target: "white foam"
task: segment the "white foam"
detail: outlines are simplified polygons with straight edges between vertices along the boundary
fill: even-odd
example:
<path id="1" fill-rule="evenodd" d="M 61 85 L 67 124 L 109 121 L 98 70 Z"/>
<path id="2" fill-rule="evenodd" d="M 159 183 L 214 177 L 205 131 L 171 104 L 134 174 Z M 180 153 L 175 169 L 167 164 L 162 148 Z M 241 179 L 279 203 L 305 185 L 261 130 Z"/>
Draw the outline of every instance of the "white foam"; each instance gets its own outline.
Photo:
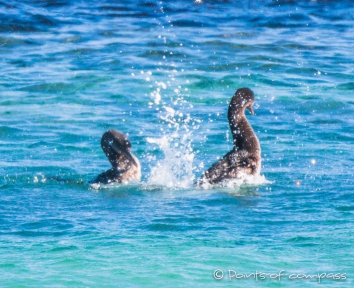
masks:
<path id="1" fill-rule="evenodd" d="M 139 187 L 140 185 L 139 181 L 135 180 L 130 181 L 132 182 L 120 182 L 122 183 L 114 182 L 105 184 L 101 183 L 91 183 L 90 186 L 93 190 L 112 189 L 116 190 L 118 187 L 118 189 L 124 187 L 122 188 L 133 187 Z"/>
<path id="2" fill-rule="evenodd" d="M 222 188 L 236 189 L 238 192 L 238 189 L 242 186 L 240 185 L 256 186 L 273 183 L 272 182 L 266 179 L 264 175 L 252 175 L 241 173 L 243 174 L 239 174 L 237 178 L 225 180 L 221 182 L 216 184 L 212 184 L 205 182 L 199 185 L 199 187 L 203 189 Z"/>

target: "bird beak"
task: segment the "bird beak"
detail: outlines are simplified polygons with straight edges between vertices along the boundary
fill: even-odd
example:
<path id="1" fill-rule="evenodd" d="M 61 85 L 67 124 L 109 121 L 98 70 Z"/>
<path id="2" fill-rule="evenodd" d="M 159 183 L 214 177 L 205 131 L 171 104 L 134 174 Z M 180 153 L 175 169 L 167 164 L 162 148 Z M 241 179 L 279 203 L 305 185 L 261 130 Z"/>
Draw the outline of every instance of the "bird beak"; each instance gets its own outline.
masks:
<path id="1" fill-rule="evenodd" d="M 254 111 L 251 105 L 247 107 L 251 114 L 254 115 Z"/>

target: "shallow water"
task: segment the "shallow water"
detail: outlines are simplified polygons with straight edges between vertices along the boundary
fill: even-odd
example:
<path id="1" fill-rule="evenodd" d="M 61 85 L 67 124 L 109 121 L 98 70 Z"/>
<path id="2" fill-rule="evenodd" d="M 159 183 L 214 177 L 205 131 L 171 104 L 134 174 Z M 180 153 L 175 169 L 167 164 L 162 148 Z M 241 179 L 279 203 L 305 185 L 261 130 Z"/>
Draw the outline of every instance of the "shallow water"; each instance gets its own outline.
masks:
<path id="1" fill-rule="evenodd" d="M 289 279 L 289 274 L 345 273 L 347 280 L 321 279 L 321 286 L 350 287 L 354 284 L 353 168 L 354 58 L 354 5 L 349 1 L 226 1 L 214 3 L 186 1 L 170 2 L 151 1 L 83 2 L 57 1 L 0 2 L 0 116 L 0 269 L 2 287 L 74 286 L 157 287 L 229 287 L 307 287 L 320 281 L 316 279 Z M 202 172 L 232 147 L 226 117 L 227 105 L 236 89 L 249 86 L 256 94 L 255 116 L 247 115 L 260 140 L 263 160 L 261 174 L 271 182 L 231 188 L 195 189 L 192 184 Z M 117 129 L 130 136 L 133 153 L 141 160 L 143 176 L 141 184 L 94 188 L 85 184 L 110 166 L 100 147 L 100 137 L 107 129 Z M 275 274 L 284 269 L 282 280 L 228 279 L 228 269 L 244 275 L 259 272 Z M 216 269 L 222 269 L 225 278 L 216 281 L 212 275 Z M 53 181 L 52 176 L 64 181 Z"/>

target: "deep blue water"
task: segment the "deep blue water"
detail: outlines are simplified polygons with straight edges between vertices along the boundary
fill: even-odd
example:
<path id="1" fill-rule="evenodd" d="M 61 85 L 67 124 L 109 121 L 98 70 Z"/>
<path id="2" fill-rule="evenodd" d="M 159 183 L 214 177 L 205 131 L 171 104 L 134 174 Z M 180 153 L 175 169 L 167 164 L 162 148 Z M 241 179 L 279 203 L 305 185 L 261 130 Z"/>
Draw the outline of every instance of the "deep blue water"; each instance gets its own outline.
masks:
<path id="1" fill-rule="evenodd" d="M 354 283 L 354 182 L 353 178 L 354 74 L 354 4 L 350 1 L 183 1 L 22 1 L 0 1 L 0 287 L 74 286 L 79 287 L 290 287 L 352 287 Z M 263 160 L 261 174 L 268 180 L 230 188 L 198 189 L 192 185 L 205 169 L 232 148 L 226 115 L 228 103 L 236 89 L 249 86 L 256 95 L 255 116 L 247 115 L 261 143 Z M 100 138 L 107 129 L 117 129 L 130 136 L 133 153 L 141 160 L 143 180 L 138 184 L 94 188 L 87 183 L 110 166 L 100 147 Z M 228 279 L 228 270 L 235 270 L 240 275 L 258 272 L 275 274 L 283 270 L 281 280 Z M 290 275 L 316 275 L 323 273 L 331 279 L 289 279 Z M 214 280 L 213 273 L 218 268 L 224 272 L 223 280 Z M 336 280 L 330 273 L 344 274 L 347 280 Z"/>

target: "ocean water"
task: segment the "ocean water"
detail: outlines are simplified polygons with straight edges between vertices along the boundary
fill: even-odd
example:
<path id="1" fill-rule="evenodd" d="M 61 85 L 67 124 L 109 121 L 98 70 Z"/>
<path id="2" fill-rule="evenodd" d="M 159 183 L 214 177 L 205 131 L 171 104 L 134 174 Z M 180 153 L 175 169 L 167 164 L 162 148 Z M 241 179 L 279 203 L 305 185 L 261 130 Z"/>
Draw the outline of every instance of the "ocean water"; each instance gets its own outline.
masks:
<path id="1" fill-rule="evenodd" d="M 263 287 L 354 287 L 354 172 L 353 168 L 354 96 L 354 5 L 352 1 L 255 1 L 100 1 L 0 1 L 0 287 Z M 234 92 L 241 87 L 250 87 L 256 95 L 255 116 L 247 116 L 261 143 L 263 161 L 261 176 L 241 185 L 203 189 L 195 188 L 192 183 L 212 164 L 233 147 L 226 117 L 228 104 Z M 142 161 L 142 183 L 95 187 L 86 184 L 110 165 L 100 147 L 100 137 L 107 129 L 116 129 L 128 135 L 132 143 L 132 152 Z"/>

